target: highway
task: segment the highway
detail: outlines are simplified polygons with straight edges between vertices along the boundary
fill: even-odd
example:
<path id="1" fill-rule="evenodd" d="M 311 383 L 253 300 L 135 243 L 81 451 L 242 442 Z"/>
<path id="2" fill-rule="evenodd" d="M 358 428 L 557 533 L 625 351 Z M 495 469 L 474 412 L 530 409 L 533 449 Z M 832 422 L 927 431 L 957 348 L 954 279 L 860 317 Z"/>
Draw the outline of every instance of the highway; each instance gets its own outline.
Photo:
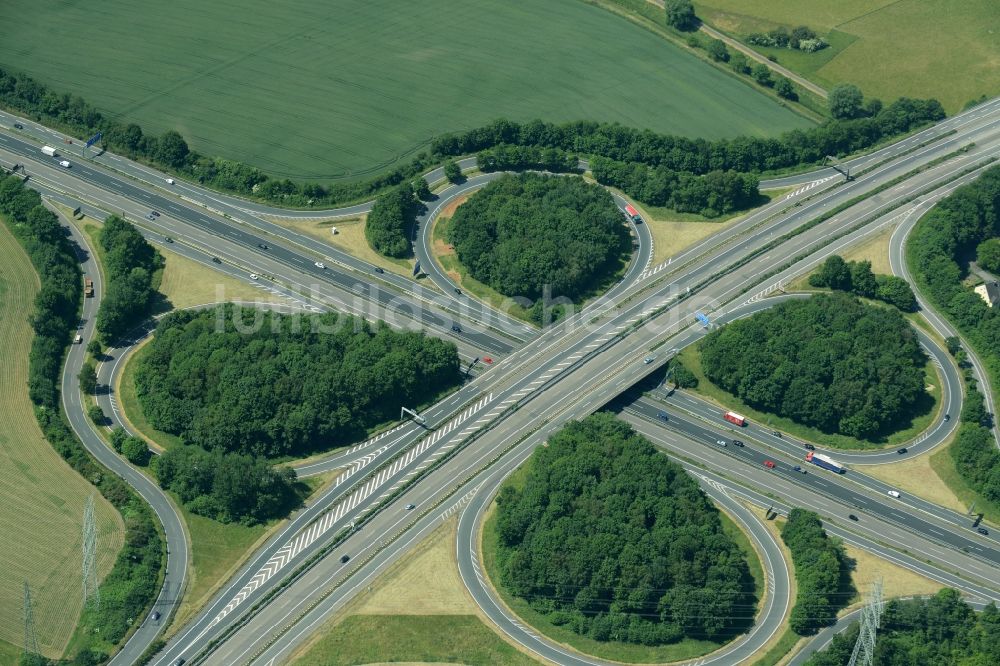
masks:
<path id="1" fill-rule="evenodd" d="M 741 293 L 785 257 L 791 257 L 830 236 L 852 220 L 859 221 L 893 200 L 882 193 L 821 224 L 781 244 L 779 256 L 768 255 L 767 244 L 811 217 L 904 174 L 909 193 L 933 186 L 968 165 L 972 165 L 989 150 L 997 121 L 987 113 L 954 124 L 965 131 L 910 153 L 856 182 L 796 195 L 809 201 L 798 207 L 782 200 L 674 260 L 673 265 L 655 272 L 645 270 L 633 286 L 623 287 L 612 303 L 597 303 L 586 312 L 589 320 L 581 314 L 556 327 L 502 361 L 496 368 L 467 386 L 477 386 L 486 401 L 474 414 L 490 405 L 539 403 L 521 411 L 527 417 L 516 424 L 494 408 L 487 413 L 478 429 L 497 423 L 495 430 L 513 437 L 541 422 L 544 430 L 609 399 L 640 377 L 629 371 L 665 337 L 677 332 L 680 322 L 688 322 L 696 307 L 711 312 Z M 389 487 L 426 460 L 465 433 L 468 438 L 477 430 L 451 428 L 378 487 Z M 919 164 L 926 164 L 975 140 L 977 149 L 948 163 L 911 176 L 910 171 Z M 373 504 L 369 497 L 340 517 L 346 520 Z M 737 276 L 726 268 L 744 260 Z M 612 377 L 594 387 L 590 377 Z M 475 457 L 462 450 L 450 460 Z M 571 389 L 570 395 L 551 389 L 564 385 Z M 666 358 L 664 354 L 647 370 L 655 370 Z M 483 460 L 478 443 L 474 465 Z M 498 389 L 499 395 L 486 394 L 491 385 Z M 575 389 L 596 388 L 596 395 Z M 694 287 L 695 295 L 689 299 L 687 289 Z M 496 439 L 491 432 L 481 439 Z M 667 314 L 657 314 L 669 304 Z M 642 319 L 644 326 L 632 330 Z"/>
<path id="2" fill-rule="evenodd" d="M 623 363 L 619 357 L 608 361 L 608 365 L 604 367 L 605 372 L 603 374 L 600 369 L 590 373 L 584 372 L 580 373 L 585 376 L 596 377 L 610 374 L 612 376 L 616 373 L 615 370 L 609 370 L 609 366 L 615 369 L 623 367 L 634 367 L 634 361 L 630 363 Z M 538 408 L 521 408 L 519 414 L 523 415 L 522 425 L 526 421 L 530 423 L 532 419 L 537 417 L 540 413 L 546 411 L 540 407 Z M 626 382 L 623 381 L 622 383 L 616 386 L 612 385 L 607 389 L 603 388 L 607 385 L 607 382 L 601 384 L 601 390 L 606 392 L 602 394 L 608 399 L 612 398 L 616 393 L 615 389 L 621 390 L 619 387 Z M 935 177 L 940 178 L 942 173 L 948 174 L 953 172 L 948 171 L 951 165 L 944 167 L 936 174 L 934 173 L 935 169 L 924 173 L 930 174 L 927 179 L 928 181 L 933 183 Z M 445 478 L 441 487 L 448 487 L 449 484 L 448 479 L 453 480 L 457 478 L 462 478 L 461 470 L 456 471 L 452 470 Z M 552 375 L 544 368 L 540 368 L 538 372 L 541 374 L 536 375 L 540 380 L 544 381 L 548 380 Z M 494 448 L 486 448 L 481 457 L 487 459 L 486 456 L 491 453 L 494 453 L 498 450 Z M 860 218 L 864 217 L 868 214 L 868 210 L 864 210 L 856 213 L 853 217 Z M 595 403 L 599 406 L 601 404 L 600 399 L 601 395 L 599 395 L 594 397 L 592 404 Z M 761 259 L 761 263 L 767 265 L 769 257 L 765 255 L 759 259 Z M 496 432 L 509 432 L 506 427 L 498 427 Z M 891 197 L 880 197 L 883 203 L 887 201 L 892 201 Z M 524 429 L 524 426 L 512 428 L 513 432 Z M 399 502 L 405 501 L 401 498 L 394 502 L 392 506 L 397 506 Z M 754 273 L 752 268 L 751 268 L 746 271 L 749 275 Z M 580 413 L 586 413 L 586 408 L 581 408 Z M 603 338 L 597 338 L 596 342 L 600 343 Z M 643 332 L 647 327 L 644 327 L 637 332 Z M 262 626 L 257 626 L 257 630 L 261 630 Z M 490 439 L 491 441 L 497 438 L 491 436 Z M 551 418 L 544 423 L 548 423 L 552 421 Z M 569 356 L 569 360 L 573 360 L 573 356 Z M 738 287 L 740 282 L 735 280 Z M 259 640 L 259 633 L 256 638 L 255 640 Z M 770 265 L 773 265 L 774 261 L 770 261 Z M 572 417 L 574 415 L 570 413 L 568 417 Z M 480 449 L 480 445 L 477 445 L 476 449 Z M 446 465 L 443 468 L 451 469 Z M 762 273 L 755 274 L 759 277 Z M 824 230 L 829 234 L 830 230 Z M 513 436 L 509 434 L 508 439 Z M 591 389 L 593 390 L 592 382 L 591 384 Z M 904 507 L 903 512 L 907 511 Z M 918 187 L 921 183 L 917 183 Z M 841 224 L 842 228 L 845 225 Z M 814 229 L 819 229 L 819 226 Z M 377 515 L 375 520 L 378 520 Z M 336 549 L 333 554 L 336 554 Z M 615 321 L 622 321 L 619 319 Z M 836 226 L 835 224 L 830 226 Z M 419 485 L 423 486 L 423 483 Z M 631 381 L 628 382 L 630 385 Z"/>

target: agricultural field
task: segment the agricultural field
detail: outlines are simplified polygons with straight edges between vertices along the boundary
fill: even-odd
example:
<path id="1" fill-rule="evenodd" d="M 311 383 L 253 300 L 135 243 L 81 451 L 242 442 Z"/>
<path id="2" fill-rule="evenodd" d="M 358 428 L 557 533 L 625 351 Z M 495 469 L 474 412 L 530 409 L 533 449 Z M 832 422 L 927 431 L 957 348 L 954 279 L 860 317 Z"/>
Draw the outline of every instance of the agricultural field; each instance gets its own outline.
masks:
<path id="1" fill-rule="evenodd" d="M 178 129 L 199 152 L 244 160 L 280 177 L 326 180 L 357 177 L 385 169 L 424 147 L 435 134 L 476 126 L 496 118 L 609 121 L 691 136 L 772 135 L 810 123 L 747 85 L 621 17 L 578 0 L 482 0 L 466 3 L 432 0 L 416 3 L 288 0 L 279 4 L 262 0 L 181 1 L 143 4 L 141 13 L 130 0 L 107 0 L 98 4 L 40 0 L 7 0 L 0 11 L 0 65 L 27 72 L 58 91 L 78 94 L 112 116 L 137 122 L 150 132 Z"/>
<path id="2" fill-rule="evenodd" d="M 82 519 L 87 496 L 94 494 L 97 529 L 98 574 L 102 578 L 110 571 L 123 542 L 124 528 L 120 515 L 94 488 L 68 466 L 43 437 L 35 419 L 27 393 L 28 354 L 33 334 L 28 322 L 38 282 L 29 259 L 4 224 L 0 223 L 0 338 L 4 344 L 0 362 L 0 530 L 4 546 L 0 551 L 0 641 L 20 646 L 24 641 L 23 607 L 23 585 L 26 580 L 31 589 L 35 627 L 40 649 L 47 657 L 61 656 L 74 630 L 82 608 L 81 565 Z M 0 662 L 6 652 L 0 648 Z"/>
<path id="3" fill-rule="evenodd" d="M 1000 93 L 1000 17 L 995 0 L 844 0 L 840 2 L 802 2 L 798 0 L 706 0 L 695 2 L 696 13 L 710 24 L 738 38 L 777 27 L 807 25 L 830 42 L 831 47 L 812 54 L 785 49 L 759 48 L 762 53 L 776 56 L 780 63 L 828 88 L 840 82 L 856 83 L 867 95 L 890 101 L 900 96 L 937 97 L 949 114 L 958 111 L 971 99 Z"/>

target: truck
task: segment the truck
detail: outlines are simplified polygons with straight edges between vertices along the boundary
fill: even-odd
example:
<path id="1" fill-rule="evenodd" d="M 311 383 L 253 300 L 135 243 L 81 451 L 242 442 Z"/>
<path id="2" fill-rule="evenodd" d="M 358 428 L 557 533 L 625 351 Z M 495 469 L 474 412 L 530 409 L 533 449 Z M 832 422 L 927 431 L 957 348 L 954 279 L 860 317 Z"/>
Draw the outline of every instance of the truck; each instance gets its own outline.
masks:
<path id="1" fill-rule="evenodd" d="M 625 212 L 634 223 L 638 224 L 642 224 L 642 219 L 637 210 L 630 204 L 626 204 L 625 208 Z"/>
<path id="2" fill-rule="evenodd" d="M 92 279 L 86 276 L 84 277 L 85 295 L 87 297 L 93 297 L 94 292 L 93 283 Z"/>
<path id="3" fill-rule="evenodd" d="M 743 427 L 746 423 L 745 417 L 741 415 L 731 411 L 727 411 L 724 415 L 724 419 L 738 426 Z"/>
<path id="4" fill-rule="evenodd" d="M 57 156 L 57 152 L 55 148 L 46 145 L 41 148 L 41 152 L 46 155 L 53 157 Z"/>
<path id="5" fill-rule="evenodd" d="M 826 455 L 809 451 L 805 457 L 806 461 L 835 473 L 842 474 L 846 472 L 846 468 L 841 464 L 828 457 Z"/>

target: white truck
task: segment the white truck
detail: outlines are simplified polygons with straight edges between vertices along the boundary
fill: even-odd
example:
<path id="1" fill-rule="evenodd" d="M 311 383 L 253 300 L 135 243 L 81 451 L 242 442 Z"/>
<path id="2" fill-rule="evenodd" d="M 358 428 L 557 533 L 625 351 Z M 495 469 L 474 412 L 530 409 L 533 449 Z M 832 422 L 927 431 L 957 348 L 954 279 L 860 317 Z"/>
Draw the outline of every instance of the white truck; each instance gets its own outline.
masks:
<path id="1" fill-rule="evenodd" d="M 46 145 L 42 147 L 41 152 L 46 155 L 54 157 L 58 154 L 55 148 Z"/>

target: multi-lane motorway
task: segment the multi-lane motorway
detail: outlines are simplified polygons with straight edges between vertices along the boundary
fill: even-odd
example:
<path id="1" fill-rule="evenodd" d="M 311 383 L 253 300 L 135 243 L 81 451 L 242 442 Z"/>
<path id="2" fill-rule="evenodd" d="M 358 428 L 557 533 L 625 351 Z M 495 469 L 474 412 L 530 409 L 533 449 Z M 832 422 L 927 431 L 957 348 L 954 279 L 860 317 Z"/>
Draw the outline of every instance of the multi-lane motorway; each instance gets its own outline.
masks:
<path id="1" fill-rule="evenodd" d="M 631 273 L 614 294 L 523 345 L 523 330 L 496 316 L 460 335 L 486 350 L 499 342 L 507 345 L 507 358 L 427 413 L 430 434 L 412 423 L 358 451 L 347 478 L 262 549 L 191 625 L 178 634 L 154 663 L 192 657 L 225 632 L 234 632 L 207 658 L 220 664 L 251 656 L 280 629 L 272 645 L 289 647 L 281 620 L 289 604 L 282 599 L 309 598 L 324 590 L 314 577 L 349 573 L 338 565 L 341 545 L 298 580 L 293 583 L 272 602 L 250 614 L 245 611 L 299 563 L 346 531 L 351 522 L 367 520 L 361 530 L 348 536 L 341 547 L 374 554 L 358 568 L 362 578 L 381 556 L 399 556 L 408 540 L 401 538 L 386 547 L 384 527 L 397 529 L 428 517 L 418 513 L 400 520 L 400 504 L 410 497 L 426 507 L 485 485 L 466 480 L 503 453 L 498 464 L 517 459 L 564 421 L 600 407 L 666 361 L 677 334 L 684 334 L 695 310 L 720 314 L 744 294 L 750 294 L 773 269 L 837 237 L 852 226 L 917 193 L 941 191 L 949 181 L 996 151 L 999 104 L 991 102 L 881 151 L 858 167 L 872 170 L 856 181 L 842 184 L 836 179 L 804 187 L 666 263 Z M 100 167 L 76 164 L 63 172 L 39 162 L 36 145 L 0 133 L 0 151 L 18 156 L 58 189 L 87 187 L 83 201 L 119 199 L 157 208 L 202 234 L 198 241 L 214 245 L 213 234 L 241 261 L 269 261 L 311 278 L 350 290 L 362 274 L 371 278 L 370 267 L 338 263 L 336 270 L 315 269 L 315 251 L 299 236 L 292 237 L 241 209 L 240 215 L 257 221 L 228 219 Z M 897 177 L 904 180 L 804 232 L 778 242 L 784 233 Z M 454 301 L 448 294 L 424 289 L 432 295 L 421 302 L 448 312 Z M 932 535 L 941 527 L 914 522 L 901 539 Z M 914 171 L 973 143 L 975 149 L 918 173 Z M 904 522 L 920 518 L 918 510 L 902 503 L 898 512 Z M 439 331 L 451 322 L 439 314 L 424 324 Z M 283 564 L 261 581 L 264 564 L 278 557 Z M 336 282 L 340 273 L 350 274 L 353 285 Z M 657 358 L 648 366 L 641 361 L 651 353 Z M 408 282 L 406 295 L 416 293 Z"/>

